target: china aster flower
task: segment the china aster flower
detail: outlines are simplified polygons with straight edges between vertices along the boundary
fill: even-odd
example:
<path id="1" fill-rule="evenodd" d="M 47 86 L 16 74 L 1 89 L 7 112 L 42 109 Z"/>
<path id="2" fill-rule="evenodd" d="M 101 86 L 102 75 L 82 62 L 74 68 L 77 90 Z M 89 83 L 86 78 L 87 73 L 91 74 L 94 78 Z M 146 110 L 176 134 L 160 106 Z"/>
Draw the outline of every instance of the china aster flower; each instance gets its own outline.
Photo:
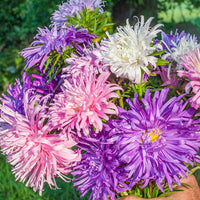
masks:
<path id="1" fill-rule="evenodd" d="M 167 34 L 163 32 L 161 34 L 162 37 L 161 42 L 163 49 L 167 50 L 163 56 L 163 59 L 167 59 L 171 61 L 175 61 L 179 64 L 181 61 L 181 57 L 183 56 L 189 51 L 193 49 L 198 45 L 197 41 L 197 37 L 195 35 L 191 36 L 190 33 L 186 34 L 185 31 L 182 31 L 179 35 L 178 31 L 177 29 L 173 35 L 173 31 L 169 34 Z M 179 66 L 180 68 L 180 65 Z"/>
<path id="2" fill-rule="evenodd" d="M 175 183 L 179 185 L 181 184 L 179 179 L 187 176 L 186 172 L 190 172 L 185 165 L 185 163 L 193 165 L 193 161 L 200 163 L 200 158 L 197 154 L 200 146 L 200 136 L 199 132 L 200 128 L 199 123 L 200 120 L 194 120 L 191 116 L 195 113 L 195 109 L 191 108 L 186 109 L 187 102 L 185 103 L 180 99 L 184 96 L 174 97 L 166 101 L 169 89 L 165 88 L 161 92 L 156 91 L 152 99 L 149 88 L 146 92 L 144 97 L 140 100 L 137 99 L 137 95 L 136 93 L 132 102 L 129 98 L 127 101 L 131 109 L 125 110 L 119 107 L 119 117 L 122 119 L 116 122 L 114 120 L 112 132 L 115 131 L 118 137 L 121 135 L 118 141 L 118 149 L 122 149 L 119 154 L 120 160 L 125 163 L 125 170 L 128 172 L 131 186 L 138 184 L 144 187 L 151 181 L 155 181 L 160 190 L 164 192 L 163 188 L 165 184 L 168 184 L 170 190 L 172 191 L 172 184 Z"/>
<path id="3" fill-rule="evenodd" d="M 191 106 L 192 106 L 196 109 L 200 108 L 200 45 L 193 50 L 189 51 L 186 55 L 181 58 L 182 62 L 183 69 L 178 71 L 178 75 L 181 77 L 187 77 L 189 81 L 185 88 L 187 93 L 189 90 L 189 88 L 192 88 L 192 90 L 195 95 L 192 97 L 190 99 Z"/>
<path id="4" fill-rule="evenodd" d="M 120 191 L 123 192 L 128 189 L 131 189 L 122 181 L 126 180 L 126 176 L 123 172 L 123 168 L 120 165 L 120 161 L 117 156 L 118 154 L 118 150 L 111 140 L 108 140 L 112 137 L 108 137 L 109 133 L 104 129 L 97 136 L 92 129 L 91 132 L 91 138 L 84 138 L 80 139 L 78 146 L 85 152 L 82 156 L 82 160 L 79 162 L 77 164 L 73 169 L 72 176 L 73 174 L 76 178 L 73 179 L 74 183 L 73 186 L 78 186 L 77 188 L 80 192 L 82 198 L 86 194 L 91 191 L 89 199 L 98 200 L 106 200 L 110 199 L 112 200 L 116 199 L 114 194 L 118 194 Z"/>
<path id="5" fill-rule="evenodd" d="M 80 152 L 76 152 L 71 149 L 76 143 L 73 139 L 69 137 L 67 138 L 62 135 L 56 134 L 49 134 L 52 130 L 45 118 L 46 111 L 45 100 L 43 105 L 41 101 L 41 96 L 38 95 L 31 99 L 28 96 L 29 91 L 27 91 L 23 100 L 24 105 L 25 115 L 19 113 L 14 111 L 4 104 L 0 106 L 1 114 L 0 121 L 1 125 L 0 136 L 0 144 L 1 150 L 7 157 L 8 162 L 13 166 L 12 172 L 15 174 L 16 179 L 26 183 L 26 186 L 32 187 L 34 191 L 40 190 L 39 191 L 40 196 L 43 190 L 43 186 L 45 182 L 51 187 L 58 188 L 56 184 L 55 177 L 57 176 L 67 181 L 66 175 L 71 171 L 71 167 L 75 165 L 76 161 L 80 161 L 81 157 Z"/>
<path id="6" fill-rule="evenodd" d="M 110 67 L 111 72 L 115 73 L 118 77 L 127 78 L 133 82 L 139 84 L 141 81 L 142 71 L 148 74 L 150 74 L 149 66 L 156 68 L 157 57 L 150 55 L 157 49 L 157 45 L 153 46 L 152 43 L 153 38 L 155 38 L 160 31 L 158 28 L 160 24 L 154 26 L 154 27 L 150 28 L 150 24 L 153 18 L 152 17 L 147 20 L 145 24 L 144 19 L 145 17 L 141 16 L 141 21 L 138 21 L 133 28 L 127 19 L 127 26 L 117 28 L 117 33 L 110 35 L 107 32 L 108 39 L 101 42 L 101 46 L 102 54 L 101 56 L 103 61 Z"/>
<path id="7" fill-rule="evenodd" d="M 13 87 L 11 83 L 9 86 L 9 89 L 7 89 L 7 94 L 2 94 L 2 97 L 0 97 L 1 102 L 14 111 L 19 112 L 17 113 L 23 114 L 25 113 L 24 108 L 23 99 L 24 101 L 24 93 L 29 89 L 33 89 L 31 81 L 31 77 L 26 75 L 25 71 L 22 75 L 22 82 L 24 83 L 21 83 L 19 79 L 16 79 L 16 81 L 14 84 L 14 86 Z M 28 94 L 31 95 L 31 93 Z"/>
<path id="8" fill-rule="evenodd" d="M 51 52 L 56 51 L 57 53 L 62 55 L 64 51 L 65 51 L 67 46 L 70 48 L 75 48 L 79 51 L 81 51 L 83 47 L 83 46 L 87 46 L 90 45 L 92 39 L 96 37 L 95 35 L 89 34 L 87 30 L 85 29 L 80 29 L 76 30 L 76 28 L 72 26 L 68 26 L 62 25 L 58 31 L 55 25 L 50 31 L 47 27 L 44 29 L 39 28 L 38 33 L 34 38 L 35 40 L 31 43 L 31 47 L 25 48 L 21 53 L 21 54 L 26 60 L 26 64 L 25 68 L 30 68 L 35 65 L 39 65 L 39 70 L 42 71 L 44 67 L 44 65 L 47 59 Z"/>
<path id="9" fill-rule="evenodd" d="M 62 23 L 67 22 L 68 18 L 69 15 L 71 17 L 76 14 L 77 15 L 80 17 L 79 12 L 84 10 L 83 9 L 86 7 L 87 9 L 94 10 L 98 7 L 100 13 L 103 13 L 103 8 L 102 10 L 103 4 L 104 2 L 101 0 L 69 0 L 69 1 L 64 3 L 60 5 L 59 6 L 59 10 L 56 10 L 53 14 L 52 18 L 51 19 L 53 24 L 59 27 Z"/>
<path id="10" fill-rule="evenodd" d="M 161 66 L 159 67 L 161 68 L 157 67 L 156 75 L 157 74 L 159 74 L 163 82 L 164 83 L 160 86 L 172 86 L 174 90 L 175 89 L 176 89 L 178 84 L 180 80 L 181 79 L 177 77 L 177 72 L 174 65 L 171 66 L 171 71 L 169 75 L 168 73 L 169 71 L 167 67 L 163 65 Z"/>
<path id="11" fill-rule="evenodd" d="M 110 74 L 109 72 L 103 72 L 97 77 L 96 73 L 92 69 L 80 74 L 77 78 L 72 78 L 70 82 L 66 79 L 64 80 L 62 92 L 56 95 L 53 102 L 50 106 L 49 111 L 52 124 L 55 127 L 59 127 L 67 129 L 72 129 L 76 128 L 77 133 L 79 134 L 81 129 L 85 135 L 89 135 L 89 126 L 92 125 L 94 126 L 97 133 L 102 130 L 103 126 L 102 119 L 108 120 L 109 118 L 106 114 L 117 114 L 117 108 L 115 104 L 109 101 L 110 98 L 116 98 L 120 97 L 113 91 L 122 89 L 121 87 L 115 84 L 108 83 L 107 80 Z"/>
<path id="12" fill-rule="evenodd" d="M 63 74 L 66 74 L 71 75 L 74 77 L 80 76 L 79 75 L 80 73 L 84 73 L 86 71 L 93 70 L 95 74 L 101 73 L 104 71 L 109 71 L 108 67 L 103 67 L 104 63 L 100 60 L 99 59 L 98 54 L 100 54 L 100 52 L 99 48 L 85 49 L 87 48 L 84 48 L 82 54 L 78 55 L 74 54 L 71 54 L 71 57 L 66 59 L 65 61 L 70 65 L 66 67 L 62 70 Z"/>

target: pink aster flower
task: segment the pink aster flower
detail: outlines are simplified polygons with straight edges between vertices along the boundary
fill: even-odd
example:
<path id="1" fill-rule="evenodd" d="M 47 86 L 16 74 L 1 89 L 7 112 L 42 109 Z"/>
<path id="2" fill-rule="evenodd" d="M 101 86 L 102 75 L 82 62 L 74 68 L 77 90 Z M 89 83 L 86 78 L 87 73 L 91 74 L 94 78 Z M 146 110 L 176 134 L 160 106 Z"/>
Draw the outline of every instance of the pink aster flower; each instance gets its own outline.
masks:
<path id="1" fill-rule="evenodd" d="M 95 127 L 96 133 L 102 130 L 103 126 L 102 119 L 108 120 L 109 118 L 106 114 L 117 114 L 117 109 L 116 105 L 108 100 L 111 98 L 118 98 L 119 96 L 113 91 L 122 89 L 118 85 L 109 83 L 106 82 L 110 74 L 109 72 L 103 72 L 97 77 L 96 73 L 92 69 L 80 74 L 78 78 L 74 78 L 70 81 L 65 79 L 63 86 L 63 91 L 55 96 L 54 101 L 51 105 L 49 109 L 51 121 L 54 127 L 64 128 L 64 130 L 70 130 L 76 128 L 77 133 L 80 135 L 80 132 L 83 131 L 84 135 L 89 135 L 89 126 L 92 125 Z"/>
<path id="2" fill-rule="evenodd" d="M 7 157 L 9 163 L 14 166 L 12 170 L 17 180 L 20 179 L 21 182 L 26 182 L 26 186 L 32 187 L 34 191 L 40 190 L 39 191 L 40 196 L 43 190 L 43 186 L 46 181 L 51 189 L 51 185 L 57 189 L 55 178 L 57 176 L 67 181 L 68 177 L 64 177 L 71 171 L 70 169 L 75 165 L 76 161 L 80 161 L 81 157 L 80 153 L 76 152 L 71 149 L 76 143 L 71 137 L 66 138 L 64 135 L 54 134 L 49 134 L 51 130 L 49 124 L 44 118 L 46 111 L 45 106 L 41 104 L 40 95 L 28 101 L 28 91 L 25 95 L 24 101 L 25 115 L 19 113 L 14 111 L 4 104 L 0 106 L 1 114 L 0 121 L 1 125 L 0 134 L 0 146 L 2 151 Z"/>
<path id="3" fill-rule="evenodd" d="M 192 87 L 192 91 L 195 95 L 194 96 L 190 98 L 190 104 L 196 109 L 200 108 L 200 48 L 199 46 L 194 49 L 196 50 L 192 50 L 186 54 L 181 58 L 182 62 L 183 60 L 182 65 L 184 69 L 185 70 L 180 70 L 178 71 L 178 75 L 181 77 L 185 76 L 186 77 L 189 79 L 189 83 L 187 84 L 185 88 L 186 92 L 188 92 L 190 87 L 191 89 Z"/>
<path id="4" fill-rule="evenodd" d="M 78 76 L 80 73 L 84 73 L 85 71 L 94 70 L 94 71 L 96 74 L 101 73 L 104 71 L 109 71 L 109 67 L 105 67 L 103 61 L 99 59 L 98 55 L 101 53 L 99 48 L 99 44 L 97 43 L 96 42 L 97 48 L 93 48 L 91 49 L 85 48 L 83 49 L 83 53 L 79 55 L 73 54 L 71 54 L 71 57 L 66 59 L 65 62 L 66 62 L 70 65 L 68 66 L 62 70 L 63 74 L 68 74 L 73 75 L 74 78 Z"/>

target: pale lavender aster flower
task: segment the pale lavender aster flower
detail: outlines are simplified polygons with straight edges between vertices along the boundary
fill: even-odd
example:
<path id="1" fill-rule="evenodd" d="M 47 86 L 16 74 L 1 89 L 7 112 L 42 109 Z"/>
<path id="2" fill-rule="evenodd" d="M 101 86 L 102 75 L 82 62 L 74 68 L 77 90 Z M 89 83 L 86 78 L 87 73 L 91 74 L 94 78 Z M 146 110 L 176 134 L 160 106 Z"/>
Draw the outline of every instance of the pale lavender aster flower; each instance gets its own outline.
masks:
<path id="1" fill-rule="evenodd" d="M 173 34 L 172 30 L 170 34 L 167 34 L 163 32 L 161 34 L 162 38 L 161 39 L 161 44 L 162 46 L 166 51 L 162 57 L 165 59 L 172 61 L 176 61 L 178 64 L 182 61 L 181 60 L 180 58 L 186 54 L 184 53 L 186 53 L 193 49 L 198 45 L 197 40 L 197 38 L 194 34 L 192 37 L 190 33 L 186 34 L 185 31 L 182 31 L 179 35 L 178 30 L 176 30 L 174 34 Z M 180 67 L 180 65 L 177 66 Z"/>
<path id="2" fill-rule="evenodd" d="M 118 148 L 121 149 L 119 156 L 125 164 L 125 169 L 129 174 L 130 185 L 132 186 L 138 184 L 144 187 L 151 181 L 155 181 L 160 190 L 164 193 L 163 186 L 167 184 L 172 192 L 172 184 L 175 183 L 181 185 L 179 178 L 187 177 L 186 172 L 189 172 L 188 168 L 184 165 L 187 163 L 193 165 L 193 161 L 200 163 L 200 158 L 197 154 L 200 146 L 200 126 L 199 124 L 200 120 L 194 120 L 192 117 L 196 110 L 192 108 L 185 109 L 188 102 L 184 103 L 181 99 L 184 95 L 177 97 L 173 97 L 166 102 L 167 96 L 169 89 L 165 88 L 161 92 L 156 91 L 152 99 L 149 88 L 146 92 L 144 97 L 140 100 L 137 99 L 137 95 L 136 93 L 132 102 L 129 98 L 127 101 L 131 109 L 125 110 L 119 107 L 119 116 L 122 120 L 113 120 L 113 126 L 112 131 L 119 137 L 118 142 Z"/>
<path id="3" fill-rule="evenodd" d="M 42 71 L 44 67 L 44 65 L 50 53 L 54 51 L 54 49 L 57 53 L 61 54 L 65 51 L 67 46 L 71 48 L 75 48 L 79 51 L 82 51 L 84 45 L 85 46 L 90 46 L 91 44 L 91 40 L 97 36 L 95 36 L 91 34 L 90 35 L 86 29 L 80 29 L 76 30 L 76 28 L 72 26 L 68 26 L 62 25 L 58 31 L 56 26 L 49 30 L 47 27 L 44 29 L 39 28 L 38 33 L 35 37 L 33 43 L 32 41 L 31 47 L 25 48 L 21 53 L 21 54 L 26 60 L 26 64 L 25 68 L 30 68 L 35 65 L 39 65 L 39 70 Z"/>
<path id="4" fill-rule="evenodd" d="M 12 172 L 15 174 L 16 179 L 22 182 L 26 182 L 26 186 L 32 187 L 34 191 L 39 190 L 39 194 L 42 195 L 43 187 L 45 181 L 51 187 L 58 188 L 56 184 L 55 177 L 57 176 L 66 181 L 68 181 L 67 175 L 70 173 L 72 167 L 81 159 L 81 155 L 79 151 L 75 151 L 71 149 L 76 143 L 71 137 L 66 138 L 64 135 L 56 134 L 50 134 L 52 130 L 51 127 L 45 117 L 46 115 L 46 102 L 47 100 L 38 95 L 30 99 L 29 96 L 29 91 L 27 91 L 23 100 L 25 114 L 23 115 L 15 111 L 14 111 L 4 104 L 0 106 L 1 115 L 0 120 L 1 125 L 0 132 L 0 144 L 1 150 L 7 157 L 8 162 L 13 166 Z"/>
<path id="5" fill-rule="evenodd" d="M 124 172 L 123 167 L 120 166 L 121 163 L 118 157 L 118 150 L 112 141 L 112 137 L 110 137 L 108 132 L 104 128 L 97 136 L 92 129 L 90 133 L 91 138 L 80 138 L 78 146 L 85 152 L 82 156 L 82 160 L 73 168 L 72 176 L 73 174 L 75 176 L 74 180 L 74 186 L 78 186 L 77 189 L 81 192 L 81 197 L 85 196 L 88 192 L 92 191 L 91 192 L 89 199 L 98 200 L 106 200 L 110 199 L 112 200 L 116 199 L 115 195 L 128 189 L 130 189 L 124 182 L 126 179 L 126 175 Z"/>
<path id="6" fill-rule="evenodd" d="M 64 3 L 60 5 L 59 4 L 59 9 L 55 11 L 52 15 L 53 15 L 51 19 L 54 26 L 55 24 L 58 28 L 62 23 L 67 22 L 68 18 L 66 17 L 70 16 L 71 17 L 76 14 L 77 15 L 80 17 L 79 12 L 84 11 L 82 10 L 86 7 L 87 9 L 94 10 L 98 7 L 99 9 L 99 13 L 103 13 L 103 9 L 102 9 L 104 1 L 100 0 L 69 0 L 69 1 Z"/>

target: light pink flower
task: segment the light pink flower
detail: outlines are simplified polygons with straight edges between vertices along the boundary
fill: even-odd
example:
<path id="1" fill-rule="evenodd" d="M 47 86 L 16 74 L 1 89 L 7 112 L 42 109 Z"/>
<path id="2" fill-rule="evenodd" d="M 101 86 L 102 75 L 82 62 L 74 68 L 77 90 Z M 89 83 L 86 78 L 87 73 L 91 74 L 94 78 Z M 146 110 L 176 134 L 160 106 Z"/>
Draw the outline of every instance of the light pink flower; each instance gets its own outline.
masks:
<path id="1" fill-rule="evenodd" d="M 91 69 L 92 70 L 87 70 L 82 73 L 75 79 L 73 77 L 72 81 L 65 80 L 63 86 L 63 92 L 56 95 L 53 102 L 50 107 L 49 111 L 52 124 L 55 127 L 64 128 L 64 130 L 70 130 L 76 128 L 77 133 L 80 135 L 80 132 L 83 131 L 84 135 L 89 135 L 89 126 L 92 125 L 95 127 L 96 133 L 102 130 L 103 124 L 101 119 L 109 120 L 108 114 L 117 114 L 117 108 L 115 104 L 108 101 L 111 98 L 117 98 L 119 97 L 113 90 L 121 90 L 121 87 L 115 84 L 107 83 L 107 80 L 110 74 L 109 72 L 103 72 L 97 77 L 96 73 Z"/>
<path id="2" fill-rule="evenodd" d="M 75 78 L 81 73 L 85 73 L 85 71 L 93 70 L 96 74 L 101 73 L 104 71 L 109 71 L 109 67 L 107 66 L 108 67 L 103 66 L 106 64 L 101 60 L 100 60 L 98 55 L 101 53 L 99 49 L 99 44 L 97 43 L 96 42 L 97 48 L 89 49 L 85 48 L 82 55 L 71 54 L 71 57 L 66 59 L 65 61 L 70 65 L 66 67 L 65 67 L 62 72 L 63 72 L 64 76 L 69 74 L 73 76 Z"/>
<path id="3" fill-rule="evenodd" d="M 164 67 L 166 66 L 161 66 L 159 69 L 157 66 L 157 72 L 155 73 L 159 74 L 163 82 L 164 83 L 160 86 L 166 86 L 171 85 L 175 90 L 177 87 L 178 83 L 180 80 L 181 79 L 176 77 L 177 75 L 177 73 L 174 66 L 171 67 L 170 75 L 168 77 L 168 70 L 169 72 L 168 68 Z"/>
<path id="4" fill-rule="evenodd" d="M 75 165 L 76 161 L 80 161 L 81 157 L 80 152 L 76 152 L 70 149 L 77 143 L 70 137 L 67 138 L 59 134 L 49 134 L 52 130 L 44 117 L 46 114 L 45 106 L 41 104 L 40 95 L 28 101 L 28 91 L 25 95 L 24 101 L 25 115 L 19 113 L 14 111 L 5 105 L 0 105 L 1 115 L 0 122 L 1 122 L 0 139 L 1 140 L 0 145 L 2 151 L 7 157 L 9 163 L 14 166 L 12 170 L 17 180 L 20 179 L 21 182 L 26 182 L 26 186 L 32 187 L 34 191 L 40 190 L 39 191 L 40 196 L 43 190 L 43 186 L 46 181 L 51 189 L 51 185 L 57 189 L 55 178 L 57 176 L 67 181 L 66 175 L 71 171 L 70 168 Z"/>
<path id="5" fill-rule="evenodd" d="M 195 95 L 192 97 L 190 99 L 191 106 L 192 106 L 196 109 L 200 108 L 200 48 L 199 46 L 194 49 L 196 50 L 192 50 L 186 54 L 186 55 L 181 58 L 182 62 L 182 66 L 184 67 L 184 70 L 180 70 L 178 71 L 178 75 L 181 77 L 185 76 L 186 77 L 189 79 L 189 83 L 187 84 L 185 88 L 186 92 L 188 92 L 190 87 L 191 89 L 192 87 L 192 91 Z"/>

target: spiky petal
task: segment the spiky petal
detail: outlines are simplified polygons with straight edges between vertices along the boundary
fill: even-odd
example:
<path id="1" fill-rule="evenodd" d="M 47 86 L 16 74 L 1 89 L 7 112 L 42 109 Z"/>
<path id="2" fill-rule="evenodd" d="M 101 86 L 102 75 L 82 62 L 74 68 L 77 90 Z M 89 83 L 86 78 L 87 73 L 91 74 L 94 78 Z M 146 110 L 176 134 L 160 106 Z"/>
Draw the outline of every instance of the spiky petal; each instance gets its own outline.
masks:
<path id="1" fill-rule="evenodd" d="M 100 9 L 99 12 L 102 13 L 103 11 L 102 7 L 104 2 L 101 0 L 69 0 L 69 1 L 62 4 L 58 6 L 59 8 L 59 9 L 55 11 L 52 15 L 53 15 L 51 19 L 54 26 L 55 25 L 58 27 L 65 22 L 67 22 L 68 18 L 66 17 L 70 16 L 70 17 L 76 14 L 76 15 L 80 16 L 79 13 L 80 12 L 86 7 L 87 9 L 94 10 L 98 7 Z"/>
<path id="2" fill-rule="evenodd" d="M 178 75 L 181 77 L 187 77 L 189 81 L 185 88 L 187 93 L 190 87 L 195 95 L 192 97 L 190 99 L 191 106 L 192 106 L 196 109 L 200 108 L 200 45 L 193 50 L 189 51 L 186 55 L 181 58 L 182 62 L 181 66 L 182 64 L 183 69 L 178 71 Z"/>
<path id="3" fill-rule="evenodd" d="M 106 114 L 117 114 L 117 108 L 115 104 L 109 101 L 110 98 L 116 98 L 120 97 L 113 91 L 117 90 L 121 90 L 121 87 L 115 84 L 107 83 L 107 80 L 110 74 L 109 72 L 104 72 L 97 76 L 93 68 L 89 68 L 92 69 L 80 74 L 77 78 L 73 78 L 69 82 L 66 78 L 63 85 L 63 91 L 54 97 L 54 101 L 51 105 L 49 109 L 51 121 L 54 127 L 59 127 L 67 129 L 72 129 L 76 128 L 78 134 L 82 130 L 85 135 L 89 135 L 89 126 L 92 125 L 94 126 L 97 133 L 102 130 L 103 126 L 102 119 L 108 120 L 109 118 Z"/>
<path id="4" fill-rule="evenodd" d="M 151 181 L 155 181 L 162 192 L 164 192 L 163 187 L 163 183 L 168 184 L 170 190 L 172 190 L 172 184 L 175 183 L 179 185 L 181 184 L 179 179 L 187 176 L 186 172 L 189 171 L 185 164 L 186 163 L 193 165 L 193 161 L 200 163 L 200 158 L 197 154 L 200 146 L 200 136 L 199 132 L 200 128 L 199 123 L 200 120 L 195 120 L 191 117 L 195 112 L 194 108 L 185 109 L 187 103 L 179 100 L 184 96 L 173 97 L 166 102 L 167 96 L 169 89 L 165 88 L 161 92 L 156 91 L 152 99 L 149 88 L 142 99 L 138 100 L 136 94 L 132 102 L 129 98 L 127 102 L 131 108 L 127 111 L 119 107 L 119 117 L 123 120 L 113 120 L 113 126 L 112 131 L 116 132 L 117 137 L 119 137 L 118 144 L 121 150 L 119 155 L 125 164 L 125 168 L 129 175 L 131 186 L 138 184 L 142 185 L 143 188 Z"/>
<path id="5" fill-rule="evenodd" d="M 1 113 L 0 124 L 1 122 L 0 139 L 0 144 L 1 150 L 7 157 L 9 163 L 14 166 L 12 170 L 17 180 L 20 179 L 21 182 L 26 182 L 26 186 L 32 187 L 34 191 L 40 190 L 39 191 L 40 196 L 43 190 L 43 186 L 45 182 L 49 184 L 50 187 L 58 188 L 56 184 L 55 177 L 58 176 L 64 180 L 66 180 L 65 176 L 71 171 L 71 167 L 78 161 L 81 159 L 81 154 L 70 149 L 77 143 L 70 137 L 67 138 L 62 135 L 56 134 L 49 134 L 52 130 L 45 118 L 46 112 L 46 107 L 41 102 L 41 96 L 37 96 L 29 100 L 28 90 L 26 93 L 23 101 L 24 105 L 25 115 L 19 113 L 14 111 L 4 104 L 0 106 Z"/>
<path id="6" fill-rule="evenodd" d="M 104 62 L 110 67 L 111 72 L 115 73 L 118 77 L 127 78 L 133 82 L 139 84 L 141 81 L 142 71 L 150 75 L 150 71 L 147 65 L 151 65 L 154 68 L 156 68 L 157 57 L 149 55 L 156 51 L 157 45 L 153 46 L 152 43 L 153 38 L 155 38 L 160 31 L 158 28 L 160 24 L 154 26 L 154 27 L 150 28 L 150 24 L 153 18 L 152 17 L 147 20 L 145 24 L 144 18 L 145 17 L 141 16 L 141 21 L 138 21 L 133 28 L 127 19 L 127 26 L 117 28 L 118 32 L 110 36 L 107 32 L 108 39 L 101 42 L 101 46 L 102 53 L 101 57 Z"/>

